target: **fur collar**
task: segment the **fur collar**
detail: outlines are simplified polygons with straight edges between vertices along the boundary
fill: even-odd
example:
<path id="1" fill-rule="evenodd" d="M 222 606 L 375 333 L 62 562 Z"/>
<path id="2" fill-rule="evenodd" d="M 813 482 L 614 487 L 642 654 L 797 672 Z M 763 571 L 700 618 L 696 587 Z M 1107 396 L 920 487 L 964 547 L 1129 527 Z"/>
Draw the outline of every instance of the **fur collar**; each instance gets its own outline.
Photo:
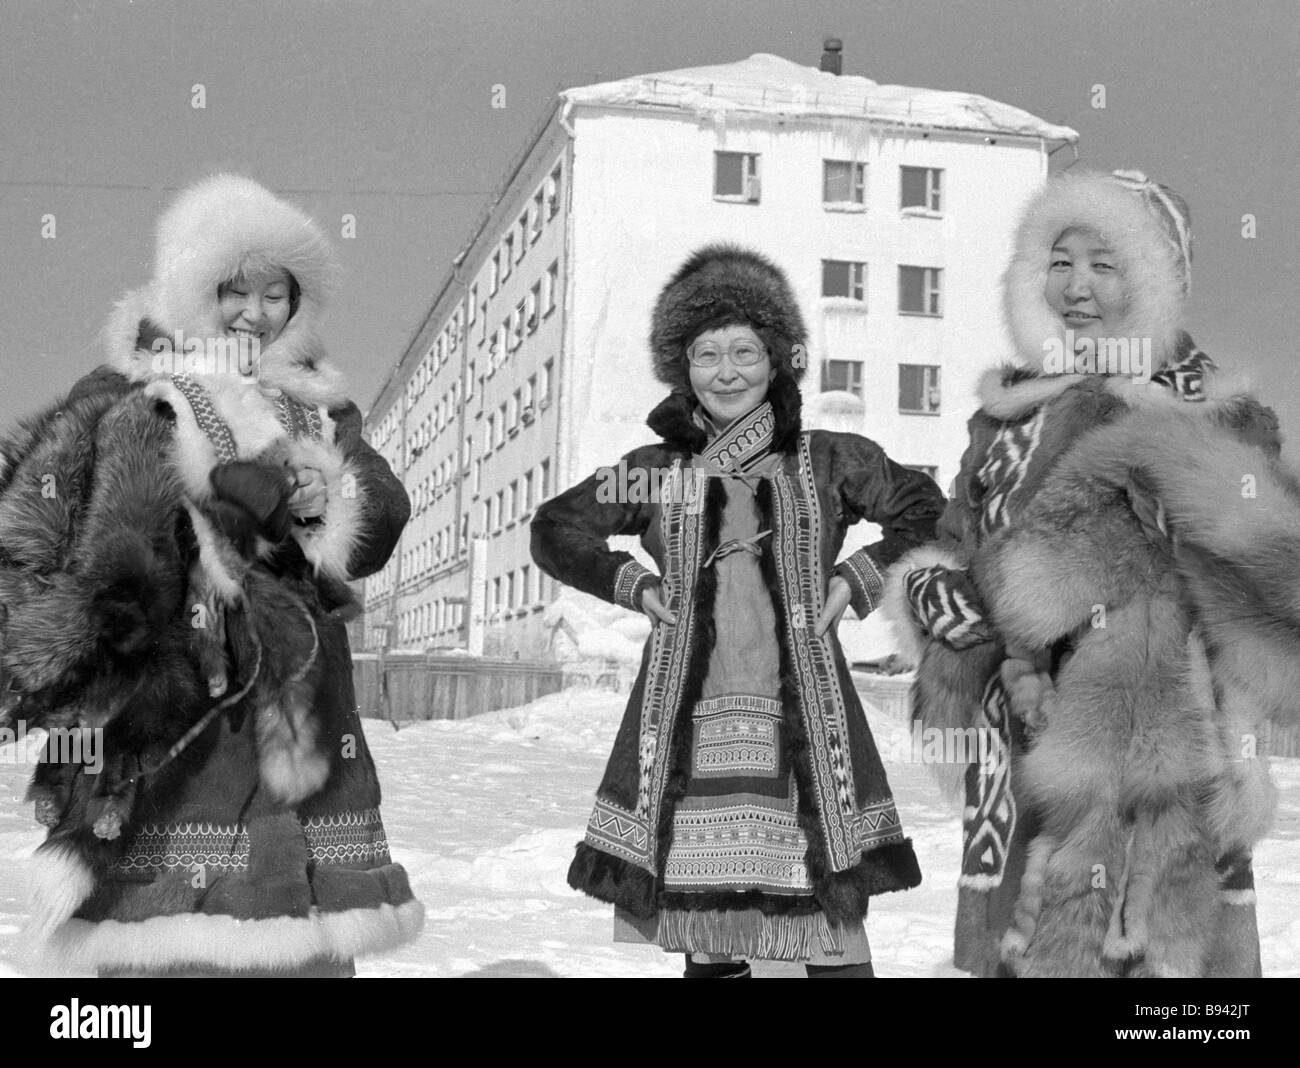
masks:
<path id="1" fill-rule="evenodd" d="M 655 407 L 646 420 L 648 426 L 670 445 L 685 449 L 692 454 L 700 454 L 708 444 L 708 434 L 692 418 L 698 403 L 693 395 L 675 390 Z M 772 452 L 782 453 L 791 451 L 797 443 L 801 427 L 802 396 L 796 381 L 779 372 L 769 389 L 766 399 L 772 404 L 775 421 Z"/>
<path id="2" fill-rule="evenodd" d="M 1051 178 L 1027 205 L 1015 235 L 1013 257 L 1003 277 L 1004 314 L 1018 362 L 1029 368 L 1042 367 L 1046 342 L 1064 340 L 1064 324 L 1048 306 L 1043 294 L 1049 272 L 1050 248 L 1062 232 L 1070 228 L 1086 228 L 1100 233 L 1120 262 L 1129 303 L 1127 313 L 1115 331 L 1115 337 L 1150 338 L 1156 371 L 1174 358 L 1185 317 L 1185 279 L 1179 254 L 1157 219 L 1131 190 L 1104 173 L 1064 173 Z"/>
<path id="3" fill-rule="evenodd" d="M 1207 371 L 1203 380 L 1204 400 L 1190 403 L 1167 385 L 1154 381 L 1140 381 L 1124 375 L 1046 375 L 1016 366 L 1004 365 L 987 370 L 976 385 L 981 412 L 999 421 L 1011 421 L 1023 417 L 1071 388 L 1094 388 L 1106 391 L 1133 409 L 1172 409 L 1188 414 L 1216 415 L 1226 408 L 1237 404 L 1252 393 L 1249 381 L 1242 376 L 1225 374 L 1216 370 Z"/>

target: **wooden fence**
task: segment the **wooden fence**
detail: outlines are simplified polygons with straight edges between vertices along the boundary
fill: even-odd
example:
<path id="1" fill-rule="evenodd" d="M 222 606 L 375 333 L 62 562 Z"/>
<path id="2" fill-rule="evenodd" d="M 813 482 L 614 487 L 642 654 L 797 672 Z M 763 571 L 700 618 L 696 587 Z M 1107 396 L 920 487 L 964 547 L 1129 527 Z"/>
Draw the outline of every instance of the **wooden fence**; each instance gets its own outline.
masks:
<path id="1" fill-rule="evenodd" d="M 378 718 L 396 722 L 433 719 L 461 719 L 489 711 L 521 705 L 564 688 L 566 671 L 560 666 L 552 663 L 429 654 L 385 654 L 382 675 L 379 655 L 358 653 L 353 656 L 353 677 L 360 714 L 366 718 Z"/>
<path id="2" fill-rule="evenodd" d="M 611 661 L 594 661 L 572 664 L 427 654 L 392 653 L 383 657 L 388 690 L 385 698 L 377 654 L 358 653 L 353 655 L 353 676 L 361 716 L 401 722 L 426 719 L 461 719 L 489 711 L 525 704 L 539 697 L 573 685 L 595 686 L 620 692 L 628 689 L 632 680 L 631 667 Z M 901 722 L 908 718 L 912 674 L 888 676 L 856 671 L 852 674 L 860 699 Z M 1300 726 L 1285 728 L 1269 725 L 1260 741 L 1261 752 L 1278 757 L 1300 757 Z"/>

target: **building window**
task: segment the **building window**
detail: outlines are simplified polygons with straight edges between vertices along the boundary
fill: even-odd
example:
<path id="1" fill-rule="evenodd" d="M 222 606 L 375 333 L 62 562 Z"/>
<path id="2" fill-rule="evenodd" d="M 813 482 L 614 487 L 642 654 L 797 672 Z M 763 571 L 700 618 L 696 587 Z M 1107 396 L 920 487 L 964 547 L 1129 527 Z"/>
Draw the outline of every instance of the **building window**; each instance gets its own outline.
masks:
<path id="1" fill-rule="evenodd" d="M 548 209 L 547 218 L 552 218 L 556 215 L 560 207 L 562 180 L 562 165 L 558 165 L 551 173 L 548 185 Z"/>
<path id="2" fill-rule="evenodd" d="M 526 515 L 530 513 L 534 507 L 533 492 L 534 481 L 532 471 L 525 473 L 523 477 L 522 486 L 521 514 Z"/>
<path id="3" fill-rule="evenodd" d="M 824 160 L 823 199 L 825 205 L 865 205 L 866 164 L 857 162 L 836 160 Z"/>
<path id="4" fill-rule="evenodd" d="M 899 266 L 899 313 L 935 316 L 942 316 L 941 290 L 942 269 L 938 268 L 907 266 Z"/>
<path id="5" fill-rule="evenodd" d="M 507 420 L 507 405 L 503 403 L 498 410 L 498 417 L 497 422 L 499 429 L 499 445 L 505 445 L 506 435 L 508 425 Z"/>
<path id="6" fill-rule="evenodd" d="M 479 343 L 480 345 L 486 342 L 488 329 L 488 304 L 485 300 L 480 306 L 479 326 L 480 324 Z"/>
<path id="7" fill-rule="evenodd" d="M 544 189 L 539 189 L 534 197 L 532 213 L 532 220 L 531 241 L 535 242 L 542 233 L 544 218 Z"/>
<path id="8" fill-rule="evenodd" d="M 500 252 L 498 251 L 493 254 L 490 267 L 489 291 L 490 295 L 495 295 L 498 291 L 501 279 L 501 261 Z"/>
<path id="9" fill-rule="evenodd" d="M 550 484 L 550 467 L 549 460 L 543 460 L 540 466 L 539 475 L 538 502 L 546 500 L 549 496 Z"/>
<path id="10" fill-rule="evenodd" d="M 512 315 L 512 332 L 510 349 L 512 351 L 520 345 L 525 334 L 525 328 L 527 320 L 527 297 L 520 301 Z"/>
<path id="11" fill-rule="evenodd" d="M 517 430 L 519 421 L 520 399 L 520 391 L 517 390 L 508 400 L 507 415 L 506 427 L 512 432 Z"/>
<path id="12" fill-rule="evenodd" d="M 529 213 L 527 208 L 519 218 L 518 223 L 519 227 L 518 262 L 523 262 L 529 242 L 528 240 L 529 232 Z"/>
<path id="13" fill-rule="evenodd" d="M 861 396 L 863 380 L 863 361 L 827 360 L 822 363 L 822 391 L 845 391 Z"/>
<path id="14" fill-rule="evenodd" d="M 467 325 L 473 325 L 476 319 L 476 312 L 478 300 L 478 287 L 476 283 L 470 289 L 466 311 L 467 321 Z"/>
<path id="15" fill-rule="evenodd" d="M 499 577 L 493 580 L 493 587 L 492 608 L 494 613 L 499 612 L 502 606 L 501 596 L 502 590 L 502 579 Z"/>
<path id="16" fill-rule="evenodd" d="M 520 569 L 519 598 L 521 606 L 530 603 L 530 565 L 525 565 Z"/>
<path id="17" fill-rule="evenodd" d="M 514 259 L 514 245 L 515 239 L 512 232 L 504 237 L 504 246 L 501 258 L 501 280 L 504 282 L 510 275 Z"/>
<path id="18" fill-rule="evenodd" d="M 508 520 L 512 522 L 516 520 L 519 514 L 518 507 L 518 480 L 513 480 L 507 489 L 506 494 L 506 513 Z"/>
<path id="19" fill-rule="evenodd" d="M 540 408 L 549 404 L 551 396 L 551 381 L 553 370 L 553 360 L 547 360 L 541 370 L 538 384 L 537 401 Z"/>
<path id="20" fill-rule="evenodd" d="M 822 260 L 823 270 L 822 293 L 823 297 L 834 297 L 849 298 L 863 303 L 866 298 L 866 263 L 832 260 Z"/>
<path id="21" fill-rule="evenodd" d="M 714 194 L 715 198 L 752 203 L 760 202 L 759 155 L 749 153 L 715 152 L 715 179 Z"/>
<path id="22" fill-rule="evenodd" d="M 938 366 L 899 364 L 899 408 L 901 412 L 936 414 L 940 412 L 940 383 Z"/>
<path id="23" fill-rule="evenodd" d="M 900 208 L 905 209 L 919 209 L 928 213 L 941 213 L 941 178 L 943 171 L 939 169 L 902 166 L 901 171 L 901 187 Z"/>
<path id="24" fill-rule="evenodd" d="M 541 280 L 532 286 L 529 293 L 526 325 L 528 333 L 535 331 L 538 325 L 539 311 L 541 300 Z"/>
<path id="25" fill-rule="evenodd" d="M 544 314 L 549 314 L 555 309 L 556 305 L 558 282 L 558 259 L 549 266 L 545 280 L 543 308 L 544 306 Z"/>

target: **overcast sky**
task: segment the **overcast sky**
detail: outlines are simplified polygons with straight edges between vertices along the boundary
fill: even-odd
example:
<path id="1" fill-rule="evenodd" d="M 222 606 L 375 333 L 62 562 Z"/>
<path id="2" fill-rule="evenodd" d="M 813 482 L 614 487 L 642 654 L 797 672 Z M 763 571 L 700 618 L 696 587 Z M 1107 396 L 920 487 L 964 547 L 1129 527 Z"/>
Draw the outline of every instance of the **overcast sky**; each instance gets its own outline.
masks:
<path id="1" fill-rule="evenodd" d="M 1139 167 L 1189 199 L 1196 233 L 1193 333 L 1219 363 L 1245 368 L 1282 417 L 1291 461 L 1300 462 L 1300 374 L 1289 316 L 1296 313 L 1298 222 L 1300 5 L 1293 0 L 833 0 L 793 3 L 650 0 L 308 2 L 0 2 L 0 373 L 0 427 L 51 399 L 98 362 L 96 336 L 117 295 L 149 278 L 152 222 L 178 188 L 219 168 L 245 172 L 299 202 L 334 232 L 343 213 L 356 215 L 357 237 L 340 243 L 348 280 L 327 320 L 326 339 L 364 410 L 406 343 L 511 160 L 561 87 L 732 60 L 767 51 L 815 66 L 827 34 L 844 39 L 845 71 L 882 82 L 977 92 L 1079 130 L 1084 165 Z M 55 240 L 41 238 L 42 215 L 58 219 Z M 506 108 L 492 108 L 492 86 L 506 86 Z M 206 108 L 192 108 L 192 86 L 204 85 Z M 1256 238 L 1241 236 L 1246 213 L 1256 217 Z M 1105 109 L 1093 108 L 1097 84 L 1105 86 Z"/>

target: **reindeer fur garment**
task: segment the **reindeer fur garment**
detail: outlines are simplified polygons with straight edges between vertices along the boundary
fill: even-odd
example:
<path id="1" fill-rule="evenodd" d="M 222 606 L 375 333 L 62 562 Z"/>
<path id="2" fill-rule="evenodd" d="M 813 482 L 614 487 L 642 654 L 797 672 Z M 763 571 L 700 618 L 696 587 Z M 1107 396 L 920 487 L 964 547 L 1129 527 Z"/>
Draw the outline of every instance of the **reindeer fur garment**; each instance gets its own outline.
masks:
<path id="1" fill-rule="evenodd" d="M 1141 974 L 1199 975 L 1218 899 L 1215 859 L 1256 843 L 1269 826 L 1275 801 L 1266 759 L 1253 748 L 1267 718 L 1295 719 L 1300 698 L 1300 486 L 1277 462 L 1206 420 L 1169 410 L 1135 411 L 1086 435 L 1063 459 L 1015 524 L 988 541 L 972 564 L 998 633 L 1008 643 L 1039 651 L 1066 642 L 1056 684 L 1059 708 L 1018 764 L 1017 793 L 1043 813 L 1042 831 L 1031 847 L 1014 923 L 1003 942 L 1004 956 L 1021 975 L 1100 975 L 1131 959 Z M 1143 525 L 1132 502 L 1135 496 L 1157 501 L 1159 530 Z"/>

